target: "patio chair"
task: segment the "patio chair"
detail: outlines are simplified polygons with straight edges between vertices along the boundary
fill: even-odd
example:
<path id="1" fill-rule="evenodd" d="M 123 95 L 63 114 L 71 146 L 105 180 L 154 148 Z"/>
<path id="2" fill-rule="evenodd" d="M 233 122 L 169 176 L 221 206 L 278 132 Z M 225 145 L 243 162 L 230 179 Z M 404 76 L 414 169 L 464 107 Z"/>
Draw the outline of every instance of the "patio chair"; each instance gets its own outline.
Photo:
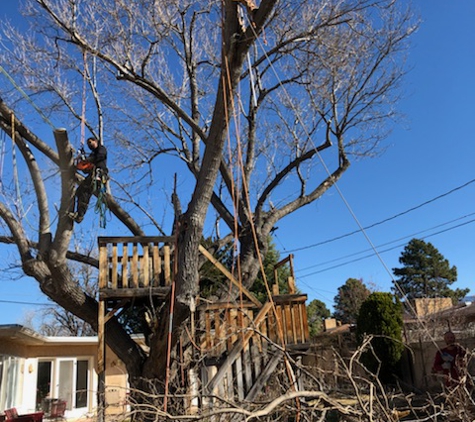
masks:
<path id="1" fill-rule="evenodd" d="M 44 414 L 44 412 L 38 412 L 26 414 L 19 415 L 16 408 L 12 408 L 8 409 L 5 409 L 4 414 L 5 412 L 5 419 L 6 421 L 17 422 L 42 422 Z"/>
<path id="2" fill-rule="evenodd" d="M 56 400 L 51 403 L 50 411 L 46 416 L 45 420 L 46 418 L 48 421 L 55 420 L 65 420 L 65 412 L 67 403 L 63 400 Z"/>

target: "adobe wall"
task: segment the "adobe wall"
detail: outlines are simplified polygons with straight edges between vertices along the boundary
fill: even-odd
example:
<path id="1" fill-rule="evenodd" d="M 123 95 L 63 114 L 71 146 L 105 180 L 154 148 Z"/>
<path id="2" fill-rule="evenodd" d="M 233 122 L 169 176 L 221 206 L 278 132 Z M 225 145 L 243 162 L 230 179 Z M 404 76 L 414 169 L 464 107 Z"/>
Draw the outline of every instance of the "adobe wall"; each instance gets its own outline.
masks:
<path id="1" fill-rule="evenodd" d="M 407 355 L 411 360 L 407 359 L 407 365 L 405 366 L 404 381 L 423 391 L 427 391 L 439 389 L 444 380 L 431 373 L 431 371 L 435 355 L 438 349 L 446 346 L 443 340 L 438 340 L 431 342 L 423 342 L 411 343 L 408 348 Z M 462 346 L 466 348 L 469 354 L 475 354 L 475 338 L 466 338 L 458 341 Z M 469 360 L 468 370 L 473 379 L 475 375 L 475 362 L 473 358 Z"/>

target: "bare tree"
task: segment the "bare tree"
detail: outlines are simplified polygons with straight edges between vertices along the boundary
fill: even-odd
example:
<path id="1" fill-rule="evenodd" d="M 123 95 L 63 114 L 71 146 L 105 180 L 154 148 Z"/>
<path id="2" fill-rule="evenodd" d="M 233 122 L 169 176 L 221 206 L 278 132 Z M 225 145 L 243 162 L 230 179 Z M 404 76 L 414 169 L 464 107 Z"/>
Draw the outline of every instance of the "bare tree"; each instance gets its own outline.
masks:
<path id="1" fill-rule="evenodd" d="M 146 191 L 176 220 L 178 257 L 173 338 L 176 342 L 179 326 L 187 319 L 193 299 L 198 296 L 199 247 L 207 221 L 219 220 L 224 239 L 237 238 L 239 243 L 240 276 L 244 286 L 251 287 L 260 269 L 260 255 L 267 254 L 267 237 L 278 221 L 321 197 L 348 169 L 351 157 L 374 154 L 396 116 L 394 105 L 400 92 L 399 85 L 404 72 L 406 41 L 415 28 L 410 11 L 397 1 L 366 0 L 346 1 L 339 0 L 282 2 L 275 0 L 263 0 L 253 9 L 238 1 L 140 0 L 27 0 L 24 9 L 31 25 L 27 32 L 3 24 L 1 64 L 42 111 L 44 120 L 59 120 L 69 133 L 77 131 L 83 116 L 87 130 L 107 144 L 118 165 L 112 171 L 115 195 L 108 198 L 109 207 L 123 231 L 142 236 L 150 224 L 162 233 L 172 233 L 157 223 L 155 211 L 137 198 Z M 33 118 L 26 113 L 20 90 L 1 90 L 0 128 L 15 140 L 31 182 L 24 185 L 23 202 L 29 201 L 29 221 L 35 221 L 34 229 L 27 225 L 20 209 L 5 195 L 0 203 L 0 216 L 4 224 L 3 242 L 16 245 L 24 273 L 37 280 L 42 291 L 59 305 L 97 329 L 97 300 L 78 284 L 69 264 L 72 259 L 97 267 L 96 260 L 69 250 L 74 226 L 67 216 L 73 199 L 76 174 L 73 165 L 73 148 L 64 131 L 55 130 L 55 147 L 44 132 L 33 128 Z M 169 315 L 159 314 L 151 325 L 150 354 L 146 355 L 114 317 L 107 323 L 107 343 L 126 365 L 132 383 L 142 376 L 163 379 Z M 175 193 L 175 207 L 169 206 L 170 179 L 168 192 L 160 193 L 156 180 L 166 178 L 165 172 L 185 174 Z M 120 183 L 119 170 L 129 172 L 128 183 Z M 186 203 L 185 211 L 174 217 L 172 209 L 180 209 Z M 86 103 L 82 83 L 87 83 Z M 61 182 L 61 192 L 52 188 Z"/>

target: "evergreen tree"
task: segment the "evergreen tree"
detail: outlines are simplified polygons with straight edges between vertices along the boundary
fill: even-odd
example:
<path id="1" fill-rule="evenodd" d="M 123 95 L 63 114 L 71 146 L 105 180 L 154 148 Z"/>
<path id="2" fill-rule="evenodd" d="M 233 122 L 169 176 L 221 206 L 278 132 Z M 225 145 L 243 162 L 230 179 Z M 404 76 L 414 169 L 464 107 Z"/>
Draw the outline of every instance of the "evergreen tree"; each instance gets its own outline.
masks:
<path id="1" fill-rule="evenodd" d="M 419 239 L 412 239 L 401 254 L 399 261 L 404 267 L 398 268 L 393 268 L 393 273 L 398 279 L 394 282 L 398 284 L 393 288 L 394 293 L 400 298 L 405 296 L 406 299 L 446 297 L 450 297 L 455 303 L 469 292 L 469 289 L 458 289 L 452 290 L 449 286 L 457 280 L 457 268 L 454 266 L 450 266 L 449 262 L 431 243 L 427 243 Z"/>
<path id="2" fill-rule="evenodd" d="M 338 288 L 338 294 L 334 297 L 335 307 L 334 317 L 343 323 L 356 324 L 361 304 L 362 304 L 371 293 L 361 279 L 349 278 L 344 285 Z"/>
<path id="3" fill-rule="evenodd" d="M 322 320 L 330 317 L 330 312 L 324 302 L 317 299 L 313 299 L 307 306 L 307 314 L 310 336 L 311 337 L 315 336 L 322 331 L 323 325 Z"/>
<path id="4" fill-rule="evenodd" d="M 403 325 L 402 316 L 402 307 L 397 297 L 390 293 L 378 292 L 374 292 L 362 303 L 357 322 L 357 338 L 360 345 L 366 335 L 375 335 L 371 342 L 373 350 L 369 350 L 362 355 L 363 362 L 369 370 L 378 374 L 381 381 L 386 382 L 391 381 L 394 375 L 397 371 L 397 366 L 403 353 L 402 332 Z"/>

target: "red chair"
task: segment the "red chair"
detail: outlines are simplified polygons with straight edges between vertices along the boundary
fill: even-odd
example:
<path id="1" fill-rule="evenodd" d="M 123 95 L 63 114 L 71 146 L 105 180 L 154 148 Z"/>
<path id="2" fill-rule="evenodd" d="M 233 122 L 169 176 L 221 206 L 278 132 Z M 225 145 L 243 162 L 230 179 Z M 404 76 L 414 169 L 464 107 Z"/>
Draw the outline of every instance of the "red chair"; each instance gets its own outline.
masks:
<path id="1" fill-rule="evenodd" d="M 6 421 L 17 422 L 42 422 L 43 418 L 44 412 L 38 412 L 26 414 L 19 415 L 16 408 L 10 408 L 12 409 L 7 409 L 4 411 L 5 415 L 5 419 Z"/>
<path id="2" fill-rule="evenodd" d="M 50 420 L 52 419 L 57 420 L 57 419 L 64 420 L 65 418 L 66 403 L 67 402 L 62 400 L 58 400 L 51 403 L 51 407 L 49 415 L 47 415 L 47 419 Z"/>

